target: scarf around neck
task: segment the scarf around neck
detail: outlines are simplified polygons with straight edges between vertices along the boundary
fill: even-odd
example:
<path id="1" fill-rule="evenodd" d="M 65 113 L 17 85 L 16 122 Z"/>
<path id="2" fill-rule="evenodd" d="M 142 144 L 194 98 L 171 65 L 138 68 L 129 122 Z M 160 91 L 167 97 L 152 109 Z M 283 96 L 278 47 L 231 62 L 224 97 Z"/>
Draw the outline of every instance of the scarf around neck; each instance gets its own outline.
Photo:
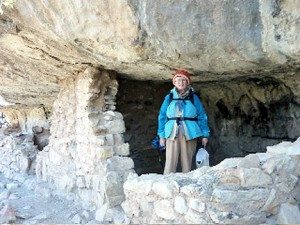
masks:
<path id="1" fill-rule="evenodd" d="M 185 104 L 184 98 L 188 96 L 191 90 L 192 90 L 194 89 L 190 86 L 188 86 L 185 92 L 184 92 L 180 94 L 176 88 L 175 89 L 178 95 L 179 100 L 177 100 L 176 105 L 181 113 L 182 113 L 183 109 L 183 105 Z"/>

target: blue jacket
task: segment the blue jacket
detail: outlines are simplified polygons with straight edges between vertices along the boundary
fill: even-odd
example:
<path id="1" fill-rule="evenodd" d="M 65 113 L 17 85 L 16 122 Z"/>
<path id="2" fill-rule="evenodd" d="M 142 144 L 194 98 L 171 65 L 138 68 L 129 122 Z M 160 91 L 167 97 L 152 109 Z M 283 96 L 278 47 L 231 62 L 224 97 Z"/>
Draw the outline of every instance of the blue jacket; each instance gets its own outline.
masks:
<path id="1" fill-rule="evenodd" d="M 186 140 L 189 140 L 200 137 L 209 137 L 210 131 L 207 122 L 207 116 L 203 106 L 198 96 L 194 94 L 194 105 L 190 100 L 185 100 L 183 106 L 183 117 L 189 117 L 193 118 L 197 117 L 197 121 L 188 120 L 184 120 L 185 126 L 187 130 Z M 171 91 L 173 94 L 174 101 L 173 99 L 170 103 L 170 95 L 168 94 L 165 98 L 160 109 L 158 120 L 158 136 L 161 138 L 168 138 L 170 137 L 175 124 L 176 120 L 167 120 L 167 118 L 177 117 L 176 112 L 176 98 L 180 98 L 179 97 L 177 92 L 174 87 Z"/>

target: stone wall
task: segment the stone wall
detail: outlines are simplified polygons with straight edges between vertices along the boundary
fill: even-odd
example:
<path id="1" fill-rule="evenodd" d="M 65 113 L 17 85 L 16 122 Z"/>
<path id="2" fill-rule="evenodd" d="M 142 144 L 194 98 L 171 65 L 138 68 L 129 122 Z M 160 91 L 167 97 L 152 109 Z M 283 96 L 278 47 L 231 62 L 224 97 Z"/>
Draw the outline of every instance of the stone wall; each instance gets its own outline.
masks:
<path id="1" fill-rule="evenodd" d="M 260 153 L 248 155 L 244 158 L 230 158 L 213 167 L 203 167 L 187 174 L 177 173 L 165 176 L 156 174 L 138 176 L 133 173 L 124 184 L 126 200 L 121 204 L 131 223 L 138 224 L 158 224 L 162 223 L 179 224 L 236 224 L 287 223 L 298 224 L 300 212 L 298 206 L 300 199 L 299 191 L 300 187 L 299 181 L 300 169 L 300 137 L 295 143 L 287 142 L 275 146 L 269 147 L 267 153 Z"/>
<path id="2" fill-rule="evenodd" d="M 51 134 L 48 146 L 43 151 L 38 154 L 37 165 L 37 174 L 38 178 L 49 181 L 54 182 L 59 189 L 81 199 L 86 203 L 91 203 L 95 204 L 99 207 L 110 208 L 119 205 L 124 199 L 124 195 L 122 185 L 128 173 L 132 171 L 133 165 L 132 159 L 123 156 L 129 155 L 129 145 L 124 143 L 122 134 L 125 130 L 123 118 L 121 114 L 115 111 L 115 96 L 117 92 L 118 85 L 113 72 L 101 71 L 89 68 L 82 72 L 75 78 L 69 78 L 65 79 L 60 82 L 60 91 L 53 107 L 53 114 L 51 120 Z"/>
<path id="3" fill-rule="evenodd" d="M 0 172 L 2 172 L 4 176 L 8 178 L 23 181 L 22 174 L 35 174 L 36 157 L 38 150 L 33 141 L 33 136 L 31 135 L 20 133 L 14 133 L 9 135 L 0 134 Z"/>
<path id="4" fill-rule="evenodd" d="M 45 135 L 45 131 L 49 128 L 49 125 L 45 111 L 43 107 L 29 107 L 17 105 L 11 105 L 0 108 L 0 171 L 8 178 L 23 181 L 22 174 L 35 174 L 36 157 L 38 150 L 35 141 L 39 142 L 41 147 L 47 144 L 44 139 L 47 139 L 49 135 Z M 36 136 L 37 132 L 39 133 L 39 137 Z M 42 135 L 44 140 L 42 141 Z"/>

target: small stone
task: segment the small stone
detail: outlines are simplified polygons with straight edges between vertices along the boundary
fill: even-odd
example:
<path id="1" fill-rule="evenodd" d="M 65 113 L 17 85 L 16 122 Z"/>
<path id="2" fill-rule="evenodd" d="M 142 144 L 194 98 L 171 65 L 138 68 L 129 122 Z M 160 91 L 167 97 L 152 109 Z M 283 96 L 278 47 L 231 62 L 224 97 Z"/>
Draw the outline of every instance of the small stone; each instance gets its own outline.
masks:
<path id="1" fill-rule="evenodd" d="M 176 218 L 175 213 L 173 209 L 173 207 L 170 201 L 166 200 L 159 200 L 161 201 L 156 201 L 154 204 L 154 211 L 158 217 L 160 217 L 167 220 L 172 220 Z"/>
<path id="2" fill-rule="evenodd" d="M 193 199 L 190 199 L 188 206 L 192 209 L 199 212 L 204 212 L 205 210 L 205 203 L 201 202 L 197 199 L 191 198 Z"/>
<path id="3" fill-rule="evenodd" d="M 241 171 L 241 186 L 244 187 L 265 187 L 271 184 L 272 184 L 272 178 L 267 174 L 258 168 L 253 168 L 247 169 L 249 168 L 243 168 Z"/>
<path id="4" fill-rule="evenodd" d="M 31 163 L 31 160 L 27 157 L 23 155 L 23 156 L 19 158 L 19 167 L 23 174 L 24 172 L 24 174 L 27 173 L 29 171 Z"/>
<path id="5" fill-rule="evenodd" d="M 267 148 L 267 153 L 272 154 L 286 154 L 286 149 L 292 145 L 292 143 L 290 142 L 284 141 L 276 145 L 270 146 L 265 147 Z"/>
<path id="6" fill-rule="evenodd" d="M 104 221 L 105 215 L 108 209 L 108 204 L 105 204 L 95 212 L 95 220 L 99 221 L 100 222 Z"/>
<path id="7" fill-rule="evenodd" d="M 152 189 L 154 192 L 156 194 L 162 197 L 163 198 L 170 198 L 176 193 L 179 191 L 179 187 L 175 183 L 167 181 L 158 181 L 160 182 L 155 182 L 152 187 Z"/>
<path id="8" fill-rule="evenodd" d="M 115 224 L 128 224 L 128 219 L 124 213 L 123 209 L 120 207 L 116 207 L 114 208 L 108 209 L 106 215 L 106 220 L 111 221 Z"/>
<path id="9" fill-rule="evenodd" d="M 120 145 L 124 143 L 124 139 L 122 134 L 114 134 L 114 141 L 115 145 Z"/>
<path id="10" fill-rule="evenodd" d="M 21 209 L 26 210 L 28 210 L 32 208 L 32 206 L 25 206 Z"/>
<path id="11" fill-rule="evenodd" d="M 27 213 L 17 213 L 16 217 L 19 218 L 27 220 L 28 219 L 31 217 L 31 214 Z"/>
<path id="12" fill-rule="evenodd" d="M 42 133 L 43 131 L 43 127 L 38 126 L 34 126 L 33 128 L 32 126 L 32 131 L 36 134 Z"/>
<path id="13" fill-rule="evenodd" d="M 131 169 L 134 167 L 134 163 L 132 159 L 128 157 L 123 157 L 116 156 L 109 158 L 107 161 L 107 170 L 110 171 L 123 171 Z"/>
<path id="14" fill-rule="evenodd" d="M 288 203 L 285 203 L 280 206 L 280 207 L 277 219 L 277 224 L 299 224 L 300 222 L 300 211 L 297 205 L 293 205 Z"/>
<path id="15" fill-rule="evenodd" d="M 85 186 L 85 182 L 83 177 L 78 177 L 76 181 L 76 183 L 77 187 L 82 188 L 86 187 Z"/>
<path id="16" fill-rule="evenodd" d="M 7 185 L 6 183 L 6 187 L 8 190 L 12 190 L 17 188 L 20 186 L 16 183 L 8 183 Z"/>
<path id="17" fill-rule="evenodd" d="M 107 116 L 104 116 L 104 120 L 108 121 L 112 121 L 113 119 L 113 117 L 109 115 L 105 115 Z"/>
<path id="18" fill-rule="evenodd" d="M 227 158 L 225 159 L 215 166 L 216 169 L 234 168 L 237 167 L 237 166 L 241 160 L 241 158 Z"/>
<path id="19" fill-rule="evenodd" d="M 237 166 L 239 167 L 248 168 L 259 168 L 260 166 L 260 161 L 259 157 L 255 154 L 252 154 L 248 155 L 243 158 L 239 161 Z"/>
<path id="20" fill-rule="evenodd" d="M 212 222 L 208 216 L 204 214 L 200 214 L 199 212 L 189 209 L 187 213 L 186 213 L 184 217 L 186 221 L 186 223 L 191 224 L 212 224 Z"/>
<path id="21" fill-rule="evenodd" d="M 9 198 L 10 200 L 19 199 L 20 197 L 14 193 L 13 193 L 11 194 L 10 194 Z"/>
<path id="22" fill-rule="evenodd" d="M 39 220 L 46 219 L 48 215 L 46 213 L 42 213 L 30 219 L 33 220 Z"/>
<path id="23" fill-rule="evenodd" d="M 0 201 L 5 200 L 3 199 L 8 199 L 9 195 L 10 195 L 10 191 L 9 190 L 5 190 L 1 192 L 0 195 Z"/>
<path id="24" fill-rule="evenodd" d="M 110 146 L 114 145 L 114 138 L 113 134 L 108 134 L 105 136 L 106 144 L 106 145 L 110 145 Z"/>
<path id="25" fill-rule="evenodd" d="M 73 217 L 71 220 L 73 223 L 77 224 L 81 223 L 82 219 L 80 215 L 78 214 L 77 214 L 74 216 Z"/>
<path id="26" fill-rule="evenodd" d="M 175 198 L 174 205 L 175 211 L 181 214 L 183 214 L 187 212 L 188 208 L 186 202 L 186 201 L 183 197 L 179 196 L 176 196 Z"/>
<path id="27" fill-rule="evenodd" d="M 16 219 L 16 215 L 15 210 L 11 207 L 7 205 L 5 206 L 4 206 L 0 212 L 0 221 L 1 225 L 3 223 L 13 223 Z"/>
<path id="28" fill-rule="evenodd" d="M 88 220 L 90 216 L 88 211 L 84 210 L 81 215 L 87 220 Z"/>
<path id="29" fill-rule="evenodd" d="M 116 155 L 123 156 L 128 156 L 130 153 L 129 149 L 129 145 L 128 143 L 124 143 L 120 145 L 115 147 L 114 150 L 116 154 Z"/>
<path id="30" fill-rule="evenodd" d="M 51 190 L 45 187 L 36 186 L 35 190 L 34 191 L 39 194 L 47 198 L 49 198 L 51 195 Z"/>
<path id="31" fill-rule="evenodd" d="M 26 224 L 37 224 L 39 222 L 36 220 L 32 220 L 32 218 L 28 220 L 27 219 Z"/>
<path id="32" fill-rule="evenodd" d="M 4 189 L 5 187 L 5 183 L 1 182 L 0 183 L 0 189 Z"/>

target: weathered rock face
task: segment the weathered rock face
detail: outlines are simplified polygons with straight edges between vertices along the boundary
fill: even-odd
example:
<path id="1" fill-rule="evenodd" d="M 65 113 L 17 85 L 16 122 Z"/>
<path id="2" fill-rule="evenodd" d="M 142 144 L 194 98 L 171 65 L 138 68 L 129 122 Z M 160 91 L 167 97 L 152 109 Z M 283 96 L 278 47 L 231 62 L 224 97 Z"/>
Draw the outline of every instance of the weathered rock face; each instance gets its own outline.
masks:
<path id="1" fill-rule="evenodd" d="M 176 223 L 185 224 L 244 224 L 253 223 L 258 224 L 265 223 L 269 223 L 273 224 L 282 222 L 285 223 L 299 223 L 299 208 L 296 206 L 299 199 L 297 192 L 299 189 L 299 156 L 300 138 L 294 143 L 285 143 L 269 148 L 267 153 L 263 153 L 251 154 L 244 158 L 237 158 L 227 159 L 215 167 L 203 167 L 187 174 L 182 174 L 178 173 L 165 176 L 152 174 L 139 176 L 135 174 L 131 175 L 125 183 L 124 188 L 126 199 L 122 206 L 131 223 L 148 223 L 153 224 L 168 223 L 172 224 Z"/>
<path id="2" fill-rule="evenodd" d="M 96 66 L 103 66 L 136 79 L 168 80 L 171 70 L 180 67 L 185 67 L 195 74 L 196 80 L 215 80 L 249 74 L 254 72 L 262 74 L 279 68 L 285 70 L 293 70 L 299 66 L 299 12 L 300 8 L 299 1 L 288 0 L 282 1 L 271 0 L 265 1 L 256 0 L 251 2 L 242 0 L 230 1 L 181 1 L 177 0 L 167 1 L 108 0 L 88 2 L 79 0 L 73 1 L 16 1 L 12 10 L 2 5 L 4 13 L 1 17 L 0 28 L 0 49 L 1 95 L 7 102 L 16 103 L 51 105 L 58 91 L 57 81 L 68 76 L 75 75 L 89 64 Z"/>
<path id="3" fill-rule="evenodd" d="M 194 84 L 195 88 L 199 91 L 208 113 L 212 134 L 210 141 L 210 150 L 214 158 L 214 163 L 218 163 L 224 159 L 229 157 L 244 156 L 250 153 L 261 152 L 265 152 L 266 146 L 273 145 L 283 140 L 288 140 L 293 141 L 300 136 L 300 130 L 299 126 L 300 122 L 299 91 L 299 75 L 294 75 L 283 74 L 276 77 L 251 78 L 221 82 L 214 82 L 206 84 Z"/>

